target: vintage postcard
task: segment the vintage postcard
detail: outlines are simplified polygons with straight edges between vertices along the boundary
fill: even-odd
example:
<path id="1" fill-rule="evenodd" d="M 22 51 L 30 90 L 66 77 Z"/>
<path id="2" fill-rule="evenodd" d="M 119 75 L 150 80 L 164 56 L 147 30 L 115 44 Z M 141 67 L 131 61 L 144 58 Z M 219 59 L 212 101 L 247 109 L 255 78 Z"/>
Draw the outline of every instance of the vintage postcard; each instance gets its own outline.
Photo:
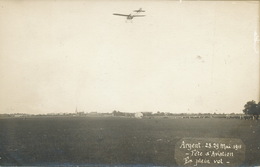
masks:
<path id="1" fill-rule="evenodd" d="M 260 6 L 259 1 L 241 0 L 237 1 L 213 0 L 194 1 L 177 0 L 10 0 L 0 0 L 0 166 L 139 166 L 143 167 L 182 166 L 260 166 L 260 121 L 258 121 L 260 113 L 260 96 L 259 17 Z"/>

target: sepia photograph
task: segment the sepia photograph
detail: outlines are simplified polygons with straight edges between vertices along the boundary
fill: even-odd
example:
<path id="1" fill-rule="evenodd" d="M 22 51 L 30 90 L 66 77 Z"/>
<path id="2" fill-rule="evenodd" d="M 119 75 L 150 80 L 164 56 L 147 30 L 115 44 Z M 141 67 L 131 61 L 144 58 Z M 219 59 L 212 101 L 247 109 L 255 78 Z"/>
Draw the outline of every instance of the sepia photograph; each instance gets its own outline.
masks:
<path id="1" fill-rule="evenodd" d="M 253 0 L 114 0 L 0 0 L 0 166 L 71 166 L 104 167 L 185 167 L 193 166 L 214 167 L 260 166 L 260 64 L 259 45 L 260 1 Z"/>

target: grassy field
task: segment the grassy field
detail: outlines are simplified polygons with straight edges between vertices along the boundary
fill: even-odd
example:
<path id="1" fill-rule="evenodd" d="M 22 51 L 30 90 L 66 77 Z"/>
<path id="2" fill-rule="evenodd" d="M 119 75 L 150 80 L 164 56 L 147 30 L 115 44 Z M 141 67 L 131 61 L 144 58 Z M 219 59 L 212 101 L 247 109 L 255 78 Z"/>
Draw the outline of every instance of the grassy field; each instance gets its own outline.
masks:
<path id="1" fill-rule="evenodd" d="M 177 166 L 174 156 L 175 145 L 180 139 L 185 137 L 200 138 L 237 138 L 242 140 L 246 146 L 245 161 L 243 165 L 260 165 L 260 121 L 227 119 L 165 119 L 161 118 L 147 119 L 122 118 L 112 117 L 72 117 L 68 118 L 64 117 L 52 118 L 41 117 L 37 118 L 22 118 L 0 119 L 0 165 L 55 165 L 59 164 L 68 165 L 129 165 L 160 166 Z"/>

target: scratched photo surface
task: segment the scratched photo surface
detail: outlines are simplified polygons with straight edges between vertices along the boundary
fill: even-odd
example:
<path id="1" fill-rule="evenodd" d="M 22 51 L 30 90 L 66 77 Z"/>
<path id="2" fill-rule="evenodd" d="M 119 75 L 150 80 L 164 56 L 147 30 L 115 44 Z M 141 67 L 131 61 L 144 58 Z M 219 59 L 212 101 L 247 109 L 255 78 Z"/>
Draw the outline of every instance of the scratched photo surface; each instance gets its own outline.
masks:
<path id="1" fill-rule="evenodd" d="M 76 1 L 46 0 L 1 0 L 0 6 L 0 166 L 52 165 L 91 166 L 242 166 L 260 165 L 260 134 L 259 107 L 256 115 L 246 115 L 243 111 L 247 102 L 254 100 L 256 104 L 260 101 L 259 78 L 260 65 L 259 54 L 259 1 L 223 1 L 207 0 L 203 1 L 131 0 L 80 0 Z"/>

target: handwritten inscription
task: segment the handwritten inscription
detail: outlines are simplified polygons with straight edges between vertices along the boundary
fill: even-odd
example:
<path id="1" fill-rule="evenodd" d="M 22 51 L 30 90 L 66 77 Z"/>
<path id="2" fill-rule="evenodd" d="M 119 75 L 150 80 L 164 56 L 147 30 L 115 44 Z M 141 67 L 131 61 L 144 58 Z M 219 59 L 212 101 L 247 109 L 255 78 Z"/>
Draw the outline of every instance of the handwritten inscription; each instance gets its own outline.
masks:
<path id="1" fill-rule="evenodd" d="M 235 166 L 243 163 L 245 154 L 245 146 L 240 139 L 228 138 L 185 138 L 177 142 L 175 148 L 175 158 L 179 166 Z"/>

